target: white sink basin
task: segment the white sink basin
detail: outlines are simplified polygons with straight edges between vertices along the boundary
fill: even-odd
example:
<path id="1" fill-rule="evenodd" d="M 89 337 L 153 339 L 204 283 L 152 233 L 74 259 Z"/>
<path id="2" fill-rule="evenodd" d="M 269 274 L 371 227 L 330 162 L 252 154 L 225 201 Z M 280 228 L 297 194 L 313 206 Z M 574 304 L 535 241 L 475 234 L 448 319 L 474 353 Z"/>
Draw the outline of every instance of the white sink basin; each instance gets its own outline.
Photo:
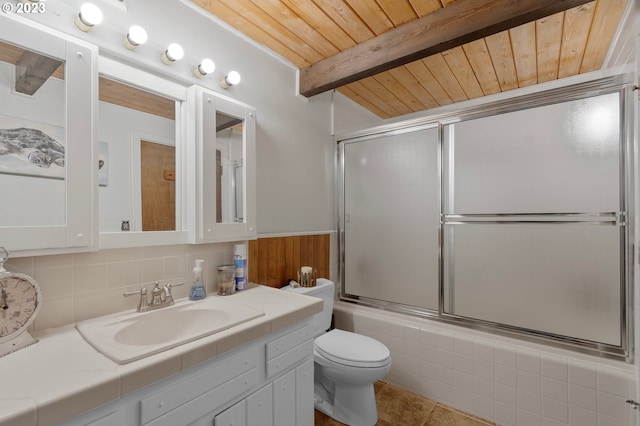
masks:
<path id="1" fill-rule="evenodd" d="M 212 296 L 196 302 L 186 300 L 177 302 L 175 305 L 144 313 L 113 314 L 77 323 L 76 327 L 85 340 L 100 352 L 119 364 L 125 364 L 175 347 L 215 333 L 264 315 L 264 312 L 236 303 L 226 298 Z"/>

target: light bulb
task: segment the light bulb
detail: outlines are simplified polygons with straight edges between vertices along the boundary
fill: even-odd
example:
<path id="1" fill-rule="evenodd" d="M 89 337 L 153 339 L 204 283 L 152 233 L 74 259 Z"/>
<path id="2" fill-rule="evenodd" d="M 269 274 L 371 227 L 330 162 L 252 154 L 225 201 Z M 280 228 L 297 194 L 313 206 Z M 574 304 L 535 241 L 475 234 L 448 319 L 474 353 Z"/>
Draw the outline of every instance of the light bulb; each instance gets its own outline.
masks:
<path id="1" fill-rule="evenodd" d="M 144 44 L 148 39 L 147 33 L 142 27 L 137 25 L 133 25 L 125 36 L 124 39 L 124 44 L 127 48 L 131 50 L 135 48 L 140 45 Z"/>
<path id="2" fill-rule="evenodd" d="M 99 8 L 93 4 L 89 3 L 84 3 L 81 7 L 80 11 L 76 18 L 76 26 L 83 31 L 87 32 L 93 28 L 93 26 L 98 25 L 102 22 L 103 18 L 103 14 Z"/>
<path id="3" fill-rule="evenodd" d="M 235 71 L 230 71 L 220 82 L 220 86 L 225 89 L 226 89 L 234 85 L 236 85 L 240 82 L 241 78 L 240 74 L 239 73 Z"/>
<path id="4" fill-rule="evenodd" d="M 162 62 L 168 65 L 178 60 L 182 59 L 184 55 L 184 51 L 182 47 L 176 43 L 171 43 L 161 56 Z"/>
<path id="5" fill-rule="evenodd" d="M 206 58 L 201 61 L 201 63 L 194 68 L 194 75 L 195 75 L 200 78 L 215 71 L 215 64 L 211 59 L 207 58 Z"/>

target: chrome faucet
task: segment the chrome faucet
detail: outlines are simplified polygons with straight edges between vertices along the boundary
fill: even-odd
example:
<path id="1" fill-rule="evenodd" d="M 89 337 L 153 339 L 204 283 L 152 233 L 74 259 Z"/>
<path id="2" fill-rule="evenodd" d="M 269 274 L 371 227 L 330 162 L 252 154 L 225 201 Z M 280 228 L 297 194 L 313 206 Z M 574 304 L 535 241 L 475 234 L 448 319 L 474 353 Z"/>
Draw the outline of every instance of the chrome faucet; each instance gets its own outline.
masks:
<path id="1" fill-rule="evenodd" d="M 140 295 L 139 303 L 137 308 L 137 312 L 144 312 L 164 307 L 174 305 L 174 300 L 172 294 L 172 288 L 178 286 L 184 285 L 184 283 L 174 284 L 168 284 L 161 288 L 160 289 L 159 282 L 156 281 L 151 292 L 151 301 L 149 302 L 147 298 L 147 289 L 143 288 L 137 291 L 122 293 L 126 297 L 136 295 Z"/>

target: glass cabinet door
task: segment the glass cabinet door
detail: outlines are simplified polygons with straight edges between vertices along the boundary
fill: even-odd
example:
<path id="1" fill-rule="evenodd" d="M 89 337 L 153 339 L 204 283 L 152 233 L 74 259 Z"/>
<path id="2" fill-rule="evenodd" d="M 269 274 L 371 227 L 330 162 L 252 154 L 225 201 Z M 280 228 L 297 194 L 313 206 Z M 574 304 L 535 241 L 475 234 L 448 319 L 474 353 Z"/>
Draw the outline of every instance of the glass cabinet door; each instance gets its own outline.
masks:
<path id="1" fill-rule="evenodd" d="M 198 86 L 193 86 L 189 91 L 189 106 L 195 117 L 195 126 L 190 130 L 196 142 L 187 155 L 191 164 L 196 165 L 192 175 L 195 186 L 195 191 L 188 190 L 190 208 L 190 242 L 230 241 L 256 238 L 255 199 L 255 132 L 256 118 L 255 109 L 247 105 L 223 97 Z"/>
<path id="2" fill-rule="evenodd" d="M 95 196 L 94 129 L 92 125 L 96 108 L 97 51 L 95 47 L 49 30 L 39 30 L 29 24 L 14 20 L 4 13 L 0 17 L 0 136 L 0 240 L 8 251 L 91 246 L 95 241 Z"/>

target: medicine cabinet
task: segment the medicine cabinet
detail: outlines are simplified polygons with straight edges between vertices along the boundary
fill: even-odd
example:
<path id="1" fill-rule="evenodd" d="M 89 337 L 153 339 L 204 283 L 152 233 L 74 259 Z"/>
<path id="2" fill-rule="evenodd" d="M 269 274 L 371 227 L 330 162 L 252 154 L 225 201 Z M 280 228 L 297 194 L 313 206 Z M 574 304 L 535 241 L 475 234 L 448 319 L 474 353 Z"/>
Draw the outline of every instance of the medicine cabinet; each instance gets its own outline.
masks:
<path id="1" fill-rule="evenodd" d="M 105 57 L 100 57 L 99 62 L 99 168 L 98 176 L 100 248 L 109 248 L 187 243 L 187 232 L 184 224 L 183 197 L 185 180 L 183 178 L 184 118 L 187 87 Z"/>
<path id="2" fill-rule="evenodd" d="M 192 243 L 231 241 L 245 239 L 255 239 L 257 234 L 255 222 L 255 140 L 256 113 L 254 108 L 198 86 L 193 86 L 189 90 L 190 117 L 196 117 L 187 138 L 195 141 L 195 145 L 187 147 L 188 163 L 196 165 L 189 177 L 194 185 L 188 184 L 189 236 Z"/>
<path id="3" fill-rule="evenodd" d="M 0 170 L 0 242 L 10 251 L 87 247 L 94 246 L 96 239 L 95 154 L 94 149 L 95 133 L 92 125 L 96 113 L 97 61 L 97 48 L 29 21 L 25 21 L 10 14 L 0 14 Z"/>

